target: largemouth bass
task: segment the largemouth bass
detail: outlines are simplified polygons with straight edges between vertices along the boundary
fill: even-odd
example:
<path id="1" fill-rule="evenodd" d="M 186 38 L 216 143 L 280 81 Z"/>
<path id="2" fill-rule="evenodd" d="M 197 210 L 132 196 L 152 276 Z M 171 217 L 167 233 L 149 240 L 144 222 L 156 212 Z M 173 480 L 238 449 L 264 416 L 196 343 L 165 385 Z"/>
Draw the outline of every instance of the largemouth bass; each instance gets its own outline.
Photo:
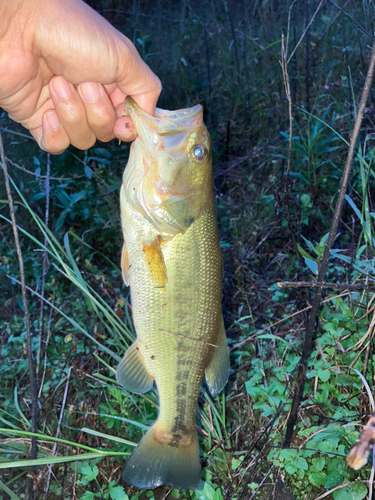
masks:
<path id="1" fill-rule="evenodd" d="M 138 338 L 125 354 L 117 369 L 117 381 L 130 392 L 143 393 L 151 389 L 155 380 L 159 396 L 160 408 L 157 420 L 142 439 L 126 463 L 123 474 L 124 481 L 140 488 L 153 488 L 163 484 L 182 489 L 196 489 L 202 479 L 195 416 L 200 383 L 204 372 L 208 387 L 212 395 L 218 394 L 227 382 L 229 370 L 229 357 L 221 309 L 222 263 L 215 212 L 210 138 L 203 121 L 203 108 L 199 106 L 172 112 L 156 109 L 154 116 L 147 115 L 131 98 L 126 98 L 127 109 L 139 136 L 132 145 L 129 160 L 124 173 L 120 197 L 122 228 L 125 241 L 122 254 L 122 270 L 125 283 L 130 285 L 133 319 Z"/>

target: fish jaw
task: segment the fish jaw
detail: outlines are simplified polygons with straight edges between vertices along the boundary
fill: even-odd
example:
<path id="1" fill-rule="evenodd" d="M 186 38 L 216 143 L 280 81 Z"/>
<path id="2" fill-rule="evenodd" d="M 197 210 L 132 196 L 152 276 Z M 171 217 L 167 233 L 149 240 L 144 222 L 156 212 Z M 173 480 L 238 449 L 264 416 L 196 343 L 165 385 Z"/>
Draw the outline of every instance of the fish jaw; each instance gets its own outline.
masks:
<path id="1" fill-rule="evenodd" d="M 135 210 L 137 210 L 162 233 L 171 235 L 183 232 L 198 218 L 203 209 L 206 197 L 212 192 L 212 166 L 210 137 L 203 123 L 203 108 L 199 105 L 183 110 L 173 112 L 156 109 L 154 116 L 149 115 L 140 108 L 131 98 L 127 98 L 126 103 L 128 112 L 134 123 L 139 137 L 132 144 L 128 165 L 124 174 L 123 184 L 125 188 L 125 197 Z M 204 152 L 203 156 L 197 159 L 194 152 L 198 146 Z"/>

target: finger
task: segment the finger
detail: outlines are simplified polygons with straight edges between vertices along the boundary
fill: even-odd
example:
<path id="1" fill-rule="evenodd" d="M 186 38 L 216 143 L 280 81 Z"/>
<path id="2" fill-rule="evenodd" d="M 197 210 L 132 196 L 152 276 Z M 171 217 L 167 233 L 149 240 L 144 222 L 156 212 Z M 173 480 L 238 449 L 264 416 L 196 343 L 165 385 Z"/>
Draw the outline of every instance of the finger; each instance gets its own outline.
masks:
<path id="1" fill-rule="evenodd" d="M 66 150 L 70 144 L 70 139 L 63 127 L 55 110 L 51 109 L 43 113 L 42 124 L 40 127 L 30 130 L 31 133 L 37 142 L 41 149 L 52 154 L 59 154 Z"/>
<path id="2" fill-rule="evenodd" d="M 88 123 L 84 105 L 74 86 L 62 76 L 58 76 L 51 79 L 49 86 L 51 97 L 54 104 L 57 115 L 62 125 L 69 137 L 71 144 L 80 149 L 84 150 L 92 147 L 95 142 L 96 138 Z"/>
<path id="3" fill-rule="evenodd" d="M 113 131 L 116 137 L 121 140 L 125 142 L 129 142 L 135 140 L 137 136 L 137 132 L 133 123 L 131 119 L 127 114 L 126 107 L 125 103 L 123 101 L 116 109 L 116 115 L 117 119 Z"/>
<path id="4" fill-rule="evenodd" d="M 78 85 L 77 90 L 84 106 L 89 127 L 97 138 L 103 142 L 107 142 L 114 138 L 113 128 L 116 120 L 115 111 L 108 95 L 102 85 L 95 82 L 86 82 Z"/>
<path id="5" fill-rule="evenodd" d="M 130 95 L 140 106 L 146 112 L 153 116 L 157 101 L 161 92 L 161 83 L 158 77 L 153 73 L 149 67 L 141 58 L 130 40 L 124 37 L 124 43 L 120 46 L 118 46 L 120 63 L 119 66 L 119 73 L 115 83 L 116 83 L 120 91 L 127 95 Z M 114 90 L 113 96 L 115 108 L 120 103 L 116 101 L 120 97 Z"/>
<path id="6" fill-rule="evenodd" d="M 116 123 L 113 130 L 116 137 L 121 140 L 125 142 L 129 142 L 135 140 L 137 136 L 137 132 L 131 119 L 127 114 L 125 102 L 126 95 L 114 84 L 104 85 L 104 86 L 114 107 L 116 111 Z M 124 119 L 119 119 L 123 117 L 127 117 Z"/>
<path id="7" fill-rule="evenodd" d="M 133 141 L 137 138 L 137 134 L 132 121 L 129 116 L 123 116 L 118 119 L 115 124 L 113 131 L 116 137 L 122 141 L 127 142 Z"/>

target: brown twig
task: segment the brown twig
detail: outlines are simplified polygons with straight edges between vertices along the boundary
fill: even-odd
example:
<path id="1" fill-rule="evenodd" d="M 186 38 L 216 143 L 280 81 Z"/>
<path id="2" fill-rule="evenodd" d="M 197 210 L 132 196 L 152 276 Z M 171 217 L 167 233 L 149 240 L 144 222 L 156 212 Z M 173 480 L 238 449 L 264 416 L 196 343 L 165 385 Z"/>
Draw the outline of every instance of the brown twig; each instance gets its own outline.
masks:
<path id="1" fill-rule="evenodd" d="M 327 272 L 329 259 L 335 238 L 344 202 L 355 151 L 357 141 L 364 114 L 365 108 L 372 83 L 375 66 L 375 42 L 372 49 L 369 67 L 364 86 L 357 115 L 349 145 L 348 153 L 341 182 L 336 206 L 332 221 L 327 243 L 326 243 L 317 281 L 323 284 Z M 298 411 L 303 391 L 307 364 L 312 348 L 318 309 L 320 304 L 322 292 L 322 288 L 317 288 L 313 302 L 311 311 L 307 321 L 306 332 L 297 374 L 294 395 L 290 412 L 287 422 L 283 446 L 289 448 L 291 441 L 295 424 L 297 420 Z"/>
<path id="2" fill-rule="evenodd" d="M 332 0 L 330 0 L 330 2 L 346 16 L 355 24 L 360 31 L 372 41 L 375 39 L 368 33 L 366 31 L 356 20 L 345 11 L 344 12 L 343 7 L 341 7 L 338 5 Z M 345 3 L 344 8 L 346 5 Z"/>
<path id="3" fill-rule="evenodd" d="M 43 299 L 40 299 L 40 308 L 39 327 L 38 346 L 36 364 L 36 374 L 39 380 L 40 359 L 42 340 L 43 326 L 44 306 Z M 45 225 L 48 229 L 49 217 L 50 191 L 50 155 L 48 152 L 47 157 L 47 173 L 44 185 L 45 187 L 46 204 L 45 213 Z M 43 263 L 42 280 L 41 295 L 44 299 L 45 288 L 45 284 L 46 276 L 48 271 L 49 265 L 47 250 L 45 249 L 43 252 Z M 48 242 L 46 236 L 44 238 L 44 246 L 46 249 Z"/>
<path id="4" fill-rule="evenodd" d="M 326 288 L 342 290 L 375 290 L 375 286 L 371 286 L 364 284 L 360 284 L 356 285 L 356 284 L 351 285 L 345 284 L 328 283 L 322 282 L 312 282 L 302 281 L 298 282 L 287 281 L 283 282 L 277 282 L 278 287 L 283 288 L 289 287 L 294 288 L 304 287 L 309 288 Z"/>
<path id="5" fill-rule="evenodd" d="M 37 178 L 47 180 L 48 177 L 49 180 L 58 180 L 56 181 L 70 180 L 74 178 L 75 177 L 49 177 L 48 174 L 46 176 L 42 175 L 37 176 L 37 174 L 17 164 L 7 157 L 5 157 L 6 161 L 14 167 L 30 175 L 36 176 Z"/>
<path id="6" fill-rule="evenodd" d="M 288 101 L 289 133 L 287 167 L 285 177 L 282 181 L 281 186 L 279 189 L 284 191 L 282 195 L 279 195 L 280 199 L 285 211 L 285 217 L 288 223 L 294 251 L 299 267 L 299 273 L 301 278 L 304 278 L 302 257 L 298 249 L 296 238 L 296 228 L 292 220 L 289 207 L 290 193 L 292 185 L 290 178 L 290 170 L 292 150 L 293 125 L 292 102 L 290 90 L 290 83 L 288 70 L 287 53 L 288 48 L 285 43 L 284 35 L 282 33 L 281 50 L 281 59 L 280 63 L 282 70 L 285 93 Z M 308 290 L 305 290 L 306 300 L 309 300 L 309 294 Z"/>
<path id="7" fill-rule="evenodd" d="M 285 43 L 284 34 L 282 34 L 281 49 L 281 59 L 280 63 L 282 70 L 285 91 L 288 102 L 289 127 L 289 137 L 288 152 L 287 167 L 286 176 L 288 177 L 289 175 L 291 159 L 292 143 L 292 127 L 293 123 L 292 108 L 292 103 L 290 91 L 290 87 L 289 76 L 287 66 L 287 62 L 286 58 L 287 54 L 287 47 Z"/>
<path id="8" fill-rule="evenodd" d="M 11 191 L 7 166 L 5 158 L 2 136 L 0 131 L 0 157 L 4 173 L 5 183 L 15 243 L 18 259 L 20 271 L 22 296 L 26 331 L 26 341 L 27 355 L 29 370 L 31 401 L 31 432 L 37 433 L 38 409 L 38 397 L 37 382 L 34 367 L 34 363 L 32 349 L 30 323 L 26 293 L 26 285 L 22 252 L 20 245 L 18 231 L 14 209 L 13 199 Z M 37 440 L 34 435 L 31 440 L 31 459 L 37 458 Z M 29 495 L 30 500 L 33 498 L 33 490 L 32 479 L 30 479 L 28 487 Z"/>
<path id="9" fill-rule="evenodd" d="M 72 367 L 69 367 L 68 371 L 66 384 L 63 397 L 58 424 L 56 433 L 55 437 L 58 438 L 60 433 L 61 425 L 62 420 L 64 412 L 66 402 L 69 383 L 71 372 Z M 49 487 L 52 470 L 52 464 L 50 464 L 48 470 L 47 481 L 46 485 L 45 490 L 44 500 L 47 500 L 47 498 Z M 57 448 L 57 442 L 54 442 L 52 453 L 52 457 L 56 456 Z"/>
<path id="10" fill-rule="evenodd" d="M 325 0 L 321 0 L 321 1 L 316 10 L 310 21 L 307 25 L 301 37 L 287 61 L 287 63 L 288 65 L 298 47 L 302 41 L 309 29 L 314 20 L 322 5 L 324 1 Z"/>

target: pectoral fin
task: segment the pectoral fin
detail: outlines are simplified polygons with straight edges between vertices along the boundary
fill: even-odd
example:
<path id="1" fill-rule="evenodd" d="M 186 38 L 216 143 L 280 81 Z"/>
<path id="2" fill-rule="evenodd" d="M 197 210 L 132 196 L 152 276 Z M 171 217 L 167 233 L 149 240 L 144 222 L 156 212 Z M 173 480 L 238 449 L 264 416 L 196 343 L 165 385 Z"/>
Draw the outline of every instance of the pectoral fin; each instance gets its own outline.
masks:
<path id="1" fill-rule="evenodd" d="M 215 350 L 212 358 L 208 366 L 205 371 L 205 376 L 207 385 L 212 396 L 216 396 L 223 389 L 226 384 L 228 379 L 230 366 L 229 361 L 229 354 L 223 320 L 221 322 L 220 331 L 217 342 L 218 346 Z"/>
<path id="2" fill-rule="evenodd" d="M 156 288 L 165 288 L 167 281 L 167 271 L 162 250 L 160 245 L 161 237 L 159 236 L 149 245 L 143 243 L 143 252 L 145 256 L 147 268 L 149 272 L 152 284 Z"/>
<path id="3" fill-rule="evenodd" d="M 121 261 L 121 267 L 123 280 L 126 286 L 129 286 L 129 262 L 128 253 L 125 241 L 122 248 Z"/>
<path id="4" fill-rule="evenodd" d="M 116 373 L 116 380 L 127 390 L 139 394 L 147 392 L 152 388 L 154 377 L 147 371 L 142 357 L 139 351 L 138 342 L 135 342 L 127 351 L 118 366 Z"/>

